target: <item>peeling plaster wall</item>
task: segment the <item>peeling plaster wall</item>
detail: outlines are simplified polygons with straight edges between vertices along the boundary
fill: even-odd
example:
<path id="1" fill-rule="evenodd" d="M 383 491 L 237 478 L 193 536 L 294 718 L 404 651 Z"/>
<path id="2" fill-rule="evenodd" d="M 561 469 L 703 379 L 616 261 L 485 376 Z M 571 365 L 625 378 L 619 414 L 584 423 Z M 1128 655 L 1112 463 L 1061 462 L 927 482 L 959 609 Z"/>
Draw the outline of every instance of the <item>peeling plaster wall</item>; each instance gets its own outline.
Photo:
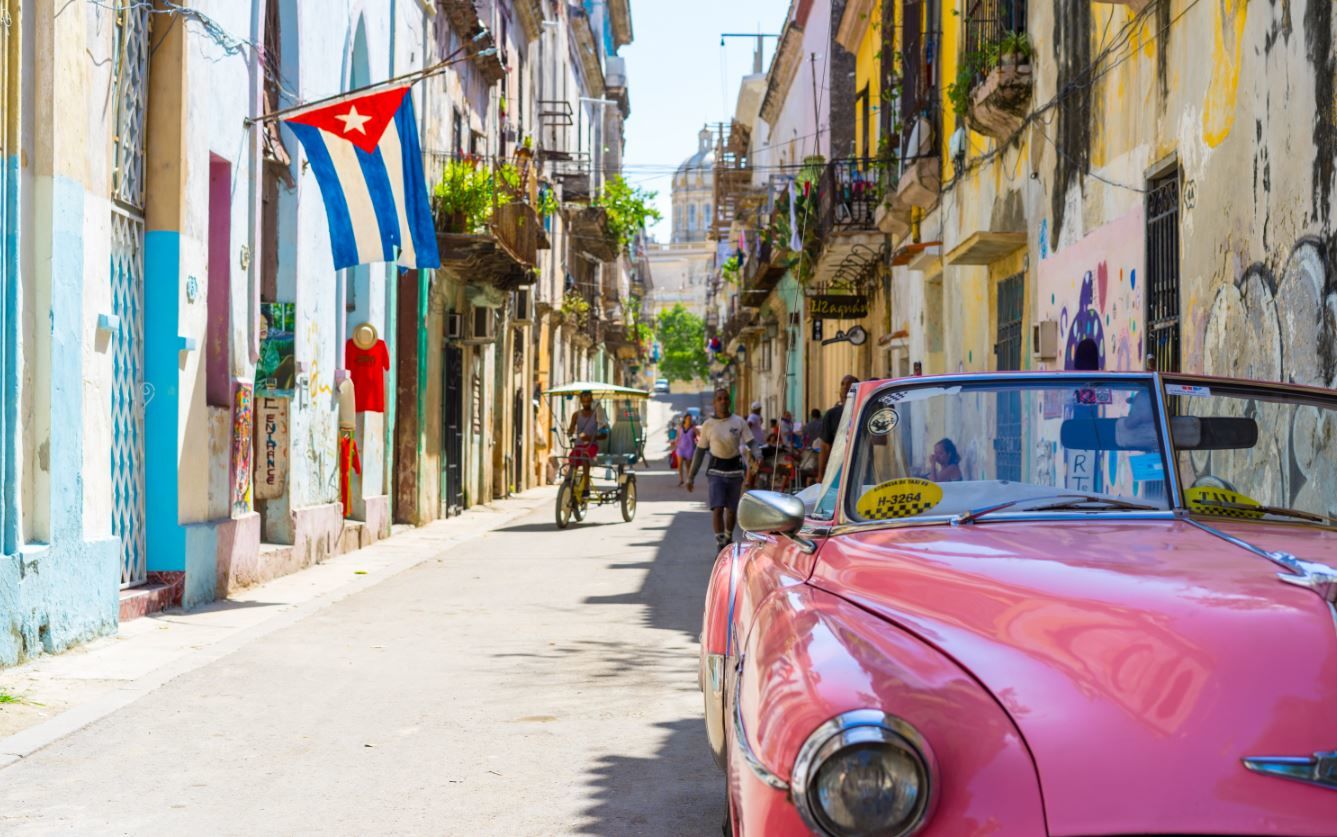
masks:
<path id="1" fill-rule="evenodd" d="M 83 115 L 105 94 L 105 73 L 87 57 L 105 55 L 110 44 L 106 14 L 83 5 L 61 17 L 26 14 L 17 19 L 25 42 L 19 108 L 23 126 L 13 188 L 18 226 L 4 232 L 17 245 L 9 276 L 19 287 L 5 328 L 16 328 L 21 351 L 5 398 L 18 403 L 17 420 L 19 492 L 17 541 L 0 560 L 0 666 L 38 654 L 51 653 L 116 629 L 119 573 L 118 542 L 109 537 L 110 468 L 105 451 L 110 434 L 109 388 L 110 365 L 95 325 L 106 301 L 97 284 L 106 285 L 108 207 L 96 194 L 105 190 L 106 165 L 85 149 L 109 142 L 104 125 L 89 125 Z"/>
<path id="2" fill-rule="evenodd" d="M 1144 351 L 1134 327 L 1144 326 L 1145 289 L 1131 280 L 1145 242 L 1145 223 L 1126 220 L 1143 212 L 1148 177 L 1165 161 L 1180 168 L 1181 365 L 1189 371 L 1227 371 L 1330 385 L 1337 383 L 1337 283 L 1331 201 L 1337 178 L 1337 55 L 1334 51 L 1334 7 L 1328 0 L 1227 0 L 1154 2 L 1141 19 L 1123 5 L 1084 2 L 1030 5 L 1029 33 L 1036 48 L 1032 109 L 1062 94 L 1062 101 L 1008 144 L 969 133 L 967 167 L 924 220 L 923 240 L 942 239 L 946 253 L 977 231 L 1026 231 L 1026 325 L 1079 305 L 1086 262 L 1096 283 L 1104 260 L 1112 288 L 1122 280 L 1119 315 L 1106 311 L 1117 344 L 1105 347 L 1109 367 L 1141 368 Z M 928 372 L 992 368 L 996 313 L 994 281 L 1007 274 L 1002 267 L 945 266 L 941 355 L 938 362 L 930 349 L 932 322 L 917 336 L 913 323 L 924 316 L 912 294 L 898 297 L 892 316 L 908 322 Z M 948 2 L 943 11 L 943 79 L 954 78 L 962 21 Z M 1072 254 L 1066 301 L 1059 298 L 1058 279 L 1044 277 L 1050 259 L 1067 257 Z M 945 102 L 944 155 L 956 119 Z M 1094 75 L 1084 69 L 1107 49 L 1114 49 Z M 1036 364 L 1026 327 L 1023 366 Z M 956 168 L 946 159 L 943 174 L 951 181 Z M 1104 239 L 1113 224 L 1119 240 Z M 1109 260 L 1122 262 L 1123 280 Z M 1261 362 L 1271 351 L 1278 362 Z"/>

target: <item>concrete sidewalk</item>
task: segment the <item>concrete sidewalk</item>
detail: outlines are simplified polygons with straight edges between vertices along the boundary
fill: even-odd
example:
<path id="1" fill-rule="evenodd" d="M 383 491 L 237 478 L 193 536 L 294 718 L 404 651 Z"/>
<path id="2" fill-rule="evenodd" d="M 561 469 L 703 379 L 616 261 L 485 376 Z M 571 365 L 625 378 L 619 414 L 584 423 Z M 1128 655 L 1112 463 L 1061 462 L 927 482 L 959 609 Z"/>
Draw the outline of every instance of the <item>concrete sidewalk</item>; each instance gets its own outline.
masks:
<path id="1" fill-rule="evenodd" d="M 171 680 L 218 659 L 244 645 L 291 624 L 316 611 L 391 578 L 464 543 L 510 523 L 553 501 L 556 487 L 546 487 L 465 511 L 461 516 L 405 531 L 378 543 L 247 590 L 229 599 L 187 612 L 174 610 L 126 622 L 116 636 L 100 639 L 60 655 L 41 658 L 11 669 L 0 669 L 0 692 L 20 698 L 17 703 L 0 703 L 0 770 L 73 732 L 128 705 Z"/>

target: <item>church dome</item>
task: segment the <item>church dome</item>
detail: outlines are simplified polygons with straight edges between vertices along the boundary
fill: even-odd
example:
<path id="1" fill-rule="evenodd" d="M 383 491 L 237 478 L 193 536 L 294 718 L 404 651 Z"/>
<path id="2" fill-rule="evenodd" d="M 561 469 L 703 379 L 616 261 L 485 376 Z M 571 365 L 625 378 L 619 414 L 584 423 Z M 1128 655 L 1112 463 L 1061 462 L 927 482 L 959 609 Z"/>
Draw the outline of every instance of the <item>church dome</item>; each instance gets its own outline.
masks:
<path id="1" fill-rule="evenodd" d="M 703 127 L 699 135 L 699 144 L 698 151 L 686 160 L 678 167 L 675 178 L 680 184 L 688 173 L 713 173 L 715 158 L 713 137 L 709 128 Z"/>

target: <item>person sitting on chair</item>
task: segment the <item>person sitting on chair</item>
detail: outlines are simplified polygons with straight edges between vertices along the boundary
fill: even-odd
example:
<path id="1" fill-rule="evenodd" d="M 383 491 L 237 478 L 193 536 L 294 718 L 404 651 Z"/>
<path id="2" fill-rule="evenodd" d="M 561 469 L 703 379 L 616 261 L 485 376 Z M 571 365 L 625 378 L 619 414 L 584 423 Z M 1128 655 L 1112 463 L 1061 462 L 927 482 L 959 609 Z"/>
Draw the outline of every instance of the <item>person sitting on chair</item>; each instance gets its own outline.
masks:
<path id="1" fill-rule="evenodd" d="M 568 426 L 567 434 L 574 439 L 571 450 L 571 462 L 582 467 L 581 482 L 585 492 L 589 491 L 589 476 L 591 464 L 599 452 L 598 441 L 608 437 L 608 420 L 602 409 L 594 405 L 592 391 L 586 390 L 579 393 L 578 398 L 582 408 L 573 414 Z"/>
<path id="2" fill-rule="evenodd" d="M 950 438 L 943 438 L 935 444 L 931 460 L 930 478 L 935 482 L 962 481 L 963 477 L 959 464 L 960 456 L 954 443 Z"/>

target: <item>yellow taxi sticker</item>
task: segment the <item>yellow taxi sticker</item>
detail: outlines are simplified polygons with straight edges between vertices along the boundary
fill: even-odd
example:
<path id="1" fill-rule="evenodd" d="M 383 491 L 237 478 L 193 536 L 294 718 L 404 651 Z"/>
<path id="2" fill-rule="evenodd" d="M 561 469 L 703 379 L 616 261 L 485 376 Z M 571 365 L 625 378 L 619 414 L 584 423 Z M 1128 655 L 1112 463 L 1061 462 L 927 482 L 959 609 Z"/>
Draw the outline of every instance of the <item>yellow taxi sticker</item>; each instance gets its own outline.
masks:
<path id="1" fill-rule="evenodd" d="M 934 482 L 917 478 L 900 478 L 877 485 L 865 492 L 857 501 L 856 510 L 862 518 L 872 520 L 892 519 L 922 514 L 937 506 L 943 500 L 942 488 Z"/>
<path id="2" fill-rule="evenodd" d="M 1212 515 L 1253 519 L 1262 519 L 1264 512 L 1239 507 L 1257 506 L 1261 505 L 1254 499 L 1227 489 L 1211 486 L 1198 486 L 1186 490 L 1185 495 L 1190 511 Z"/>

